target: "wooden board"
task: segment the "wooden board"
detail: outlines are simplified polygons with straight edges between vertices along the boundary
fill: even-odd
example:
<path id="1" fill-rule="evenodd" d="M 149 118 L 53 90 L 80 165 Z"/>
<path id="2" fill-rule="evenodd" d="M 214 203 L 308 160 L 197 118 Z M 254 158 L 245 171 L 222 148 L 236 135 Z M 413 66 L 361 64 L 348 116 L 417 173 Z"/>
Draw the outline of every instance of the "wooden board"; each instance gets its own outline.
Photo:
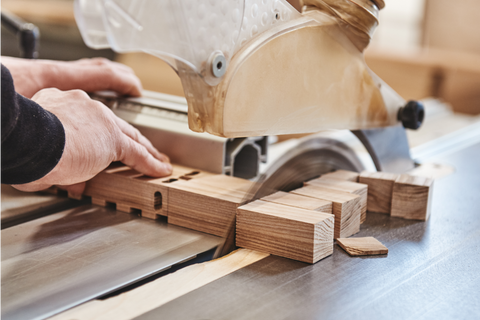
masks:
<path id="1" fill-rule="evenodd" d="M 309 210 L 325 212 L 326 213 L 332 213 L 332 202 L 330 201 L 323 200 L 286 192 L 280 191 L 266 197 L 263 197 L 262 200 L 279 204 L 296 207 Z"/>
<path id="2" fill-rule="evenodd" d="M 269 253 L 284 257 L 309 263 L 314 263 L 333 253 L 334 216 L 326 213 L 308 210 L 258 200 L 242 206 L 237 209 L 236 235 L 236 245 L 242 247 Z"/>
<path id="3" fill-rule="evenodd" d="M 367 50 L 365 57 L 367 63 L 372 70 L 402 96 L 407 100 L 417 100 L 429 97 L 437 97 L 452 105 L 455 112 L 474 114 L 480 114 L 480 92 L 478 88 L 480 81 L 480 53 L 464 52 L 455 49 L 441 49 L 430 48 L 424 50 L 399 52 L 400 51 L 375 49 Z M 459 8 L 464 6 L 455 6 Z"/>
<path id="4" fill-rule="evenodd" d="M 393 186 L 398 174 L 389 173 L 381 172 L 369 172 L 365 171 L 360 174 L 359 181 L 361 183 L 368 185 L 367 211 L 374 212 L 390 214 L 391 209 Z"/>
<path id="5" fill-rule="evenodd" d="M 359 195 L 361 204 L 361 212 L 360 223 L 362 223 L 366 220 L 367 204 L 368 185 L 349 181 L 344 181 L 336 179 L 330 179 L 329 177 L 321 176 L 320 178 L 314 179 L 306 182 L 305 185 L 316 185 L 318 186 L 336 190 L 343 191 Z"/>
<path id="6" fill-rule="evenodd" d="M 478 34 L 480 27 L 480 21 L 477 16 L 480 11 L 480 2 L 477 0 L 463 0 L 455 1 L 454 6 L 450 0 L 426 0 L 423 34 L 424 45 L 435 48 L 454 49 L 456 50 L 480 54 L 480 38 Z"/>
<path id="7" fill-rule="evenodd" d="M 113 163 L 112 165 L 87 182 L 84 195 L 91 197 L 94 204 L 105 206 L 110 203 L 116 205 L 117 210 L 127 212 L 132 212 L 136 210 L 143 216 L 154 219 L 159 215 L 167 216 L 168 212 L 168 191 L 170 186 L 180 181 L 191 181 L 194 179 L 214 175 L 207 172 L 173 164 L 173 171 L 170 176 L 161 178 L 154 178 L 146 176 L 120 163 Z"/>
<path id="8" fill-rule="evenodd" d="M 335 179 L 349 181 L 354 182 L 358 182 L 359 175 L 360 173 L 352 171 L 344 170 L 336 170 L 336 171 L 324 174 L 320 177 L 324 178 Z"/>
<path id="9" fill-rule="evenodd" d="M 405 174 L 401 174 L 395 181 L 393 188 L 391 216 L 400 217 L 405 219 L 409 219 L 426 221 L 429 217 L 431 208 L 430 204 L 433 191 L 432 189 L 434 180 L 430 178 L 417 176 L 413 176 Z"/>
<path id="10" fill-rule="evenodd" d="M 151 310 L 225 276 L 240 269 L 267 257 L 267 254 L 245 249 L 239 249 L 224 257 L 215 260 L 189 266 L 148 283 L 142 286 L 105 300 L 93 300 L 54 316 L 48 319 L 55 320 L 69 320 L 73 319 L 82 320 L 88 320 L 92 319 L 101 320 L 108 320 L 112 319 L 121 320 L 133 319 Z"/>
<path id="11" fill-rule="evenodd" d="M 387 254 L 389 249 L 382 244 L 382 243 L 373 237 L 361 237 L 359 238 L 341 238 L 337 239 L 337 242 L 349 255 L 354 256 L 374 255 Z"/>
<path id="12" fill-rule="evenodd" d="M 360 225 L 361 207 L 360 196 L 344 192 L 321 187 L 313 185 L 310 185 L 291 191 L 292 193 L 307 196 L 332 202 L 332 211 L 335 217 L 335 227 L 334 238 L 341 238 L 348 237 L 356 233 L 360 230 Z"/>
<path id="13" fill-rule="evenodd" d="M 245 200 L 245 196 L 253 183 L 247 180 L 233 177 L 216 175 L 190 181 L 172 184 L 169 189 L 168 223 L 215 235 L 221 236 L 225 236 L 231 224 L 235 222 L 236 211 L 237 207 Z"/>

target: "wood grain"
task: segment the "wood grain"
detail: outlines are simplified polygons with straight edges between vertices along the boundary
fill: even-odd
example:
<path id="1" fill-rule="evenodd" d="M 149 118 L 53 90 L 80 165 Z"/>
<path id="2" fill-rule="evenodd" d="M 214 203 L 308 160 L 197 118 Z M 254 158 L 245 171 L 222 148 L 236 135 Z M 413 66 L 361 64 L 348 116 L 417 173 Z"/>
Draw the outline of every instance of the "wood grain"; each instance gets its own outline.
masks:
<path id="1" fill-rule="evenodd" d="M 230 225 L 235 222 L 236 211 L 237 207 L 243 202 L 248 190 L 252 185 L 251 181 L 233 177 L 216 175 L 190 181 L 172 184 L 169 189 L 168 223 L 219 236 L 224 236 Z"/>
<path id="2" fill-rule="evenodd" d="M 326 213 L 332 213 L 332 202 L 330 201 L 323 200 L 286 192 L 279 191 L 262 199 L 261 200 L 289 206 L 291 206 L 309 210 L 325 212 Z"/>
<path id="3" fill-rule="evenodd" d="M 329 177 L 321 176 L 320 178 L 314 179 L 306 182 L 305 185 L 316 185 L 318 186 L 336 190 L 343 191 L 350 193 L 355 194 L 360 196 L 361 208 L 361 212 L 360 223 L 362 223 L 366 220 L 367 206 L 368 185 L 349 181 L 344 181 L 336 179 L 330 179 Z"/>
<path id="4" fill-rule="evenodd" d="M 339 244 L 349 255 L 354 256 L 374 255 L 387 254 L 389 249 L 382 244 L 382 243 L 373 237 L 362 237 L 360 238 L 341 238 L 337 239 L 337 244 Z"/>
<path id="5" fill-rule="evenodd" d="M 393 188 L 392 205 L 391 216 L 400 217 L 405 219 L 409 219 L 426 221 L 429 217 L 431 209 L 432 188 L 434 180 L 430 178 L 417 176 L 414 176 L 403 174 L 396 179 Z"/>
<path id="6" fill-rule="evenodd" d="M 368 185 L 367 211 L 374 212 L 390 214 L 391 210 L 392 198 L 393 186 L 398 174 L 389 173 L 381 172 L 367 172 L 365 171 L 360 174 L 359 178 L 359 182 Z"/>
<path id="7" fill-rule="evenodd" d="M 333 253 L 334 216 L 326 213 L 308 210 L 258 200 L 242 206 L 237 209 L 236 235 L 236 242 L 237 246 L 269 253 L 284 257 L 309 263 L 314 263 Z"/>
<path id="8" fill-rule="evenodd" d="M 360 173 L 352 171 L 344 170 L 336 170 L 336 171 L 324 174 L 320 177 L 324 178 L 335 179 L 349 181 L 354 182 L 358 182 L 359 174 Z"/>
<path id="9" fill-rule="evenodd" d="M 117 210 L 128 212 L 137 210 L 142 216 L 154 219 L 159 215 L 167 216 L 168 206 L 169 187 L 179 181 L 191 181 L 199 178 L 213 175 L 213 174 L 195 169 L 173 164 L 173 171 L 171 175 L 163 178 L 154 178 L 146 176 L 120 163 L 113 163 L 109 167 L 87 182 L 84 195 L 92 197 L 92 203 L 104 206 L 110 203 L 116 205 Z"/>
<path id="10" fill-rule="evenodd" d="M 291 191 L 292 193 L 307 196 L 332 202 L 332 212 L 335 217 L 335 229 L 334 238 L 348 237 L 356 233 L 360 230 L 360 225 L 361 207 L 360 196 L 344 192 L 312 185 L 310 185 L 302 188 Z"/>
<path id="11" fill-rule="evenodd" d="M 122 320 L 132 319 L 136 317 L 203 286 L 260 260 L 268 256 L 267 254 L 245 249 L 239 249 L 228 255 L 212 261 L 189 266 L 132 290 L 105 300 L 92 300 L 48 319 L 55 320 L 69 320 L 73 319 L 82 320 L 109 320 L 111 319 Z"/>

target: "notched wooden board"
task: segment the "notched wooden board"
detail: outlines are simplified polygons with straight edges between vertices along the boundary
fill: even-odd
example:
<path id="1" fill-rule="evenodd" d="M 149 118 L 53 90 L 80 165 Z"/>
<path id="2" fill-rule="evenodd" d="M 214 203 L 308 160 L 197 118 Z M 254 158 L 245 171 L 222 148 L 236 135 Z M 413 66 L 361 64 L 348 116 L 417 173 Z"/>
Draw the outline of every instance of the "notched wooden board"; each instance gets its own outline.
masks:
<path id="1" fill-rule="evenodd" d="M 115 204 L 117 210 L 127 212 L 133 212 L 138 211 L 142 216 L 154 219 L 159 215 L 168 216 L 168 191 L 170 186 L 180 181 L 190 181 L 200 178 L 213 175 L 211 173 L 173 164 L 173 170 L 171 175 L 163 178 L 154 178 L 146 176 L 120 163 L 113 163 L 109 167 L 87 182 L 84 195 L 92 197 L 92 203 L 103 206 L 110 204 Z"/>
<path id="2" fill-rule="evenodd" d="M 219 236 L 225 236 L 231 225 L 235 223 L 236 210 L 239 205 L 245 200 L 245 196 L 253 183 L 247 180 L 223 175 L 214 175 L 186 182 L 175 183 L 170 186 L 169 197 L 169 205 L 168 222 L 176 225 Z"/>

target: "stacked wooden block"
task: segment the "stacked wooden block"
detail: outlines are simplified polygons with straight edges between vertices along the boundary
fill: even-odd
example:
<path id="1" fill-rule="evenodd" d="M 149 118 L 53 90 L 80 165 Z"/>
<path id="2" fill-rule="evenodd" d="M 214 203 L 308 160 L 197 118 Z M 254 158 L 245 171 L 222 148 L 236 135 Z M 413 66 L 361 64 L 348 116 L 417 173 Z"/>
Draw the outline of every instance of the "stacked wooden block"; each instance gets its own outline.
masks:
<path id="1" fill-rule="evenodd" d="M 432 180 L 427 178 L 383 173 L 358 173 L 341 170 L 323 175 L 319 178 L 305 182 L 303 187 L 287 193 L 281 191 L 242 206 L 253 183 L 247 180 L 205 172 L 173 164 L 173 172 L 169 177 L 159 178 L 148 177 L 122 164 L 115 163 L 88 182 L 84 194 L 92 198 L 92 203 L 104 206 L 115 203 L 117 210 L 128 212 L 137 212 L 146 217 L 154 219 L 165 215 L 169 223 L 223 237 L 236 220 L 236 245 L 310 263 L 314 263 L 333 253 L 333 241 L 338 238 L 345 248 L 349 246 L 354 254 L 364 254 L 368 252 L 384 252 L 384 250 L 373 250 L 375 243 L 369 238 L 353 244 L 344 239 L 359 232 L 361 223 L 365 220 L 367 211 L 390 213 L 395 216 L 411 219 L 426 220 L 429 216 Z"/>
<path id="2" fill-rule="evenodd" d="M 367 172 L 359 173 L 341 170 L 323 175 L 319 178 L 305 182 L 304 187 L 294 190 L 289 193 L 279 192 L 243 206 L 237 208 L 236 237 L 236 245 L 310 263 L 314 263 L 333 253 L 333 239 L 351 255 L 386 254 L 389 250 L 377 240 L 371 237 L 346 239 L 360 230 L 360 225 L 366 218 L 367 211 L 389 213 L 393 216 L 409 219 L 427 220 L 430 212 L 430 206 L 432 179 L 401 174 L 402 175 L 379 172 L 371 173 Z"/>
<path id="3" fill-rule="evenodd" d="M 385 213 L 395 217 L 425 221 L 429 218 L 433 184 L 433 179 L 405 174 L 396 174 L 380 172 L 363 172 L 359 177 L 359 181 L 364 184 L 368 185 L 368 192 L 367 211 L 374 212 Z"/>
<path id="4" fill-rule="evenodd" d="M 368 185 L 352 182 L 358 180 L 358 174 L 338 170 L 335 175 L 341 175 L 344 180 L 336 179 L 334 174 L 328 174 L 317 179 L 306 182 L 304 186 L 288 193 L 278 192 L 238 208 L 237 212 L 236 233 L 236 242 L 237 246 L 253 249 L 309 263 L 314 263 L 333 253 L 333 239 L 348 237 L 359 231 L 362 218 L 366 213 Z"/>

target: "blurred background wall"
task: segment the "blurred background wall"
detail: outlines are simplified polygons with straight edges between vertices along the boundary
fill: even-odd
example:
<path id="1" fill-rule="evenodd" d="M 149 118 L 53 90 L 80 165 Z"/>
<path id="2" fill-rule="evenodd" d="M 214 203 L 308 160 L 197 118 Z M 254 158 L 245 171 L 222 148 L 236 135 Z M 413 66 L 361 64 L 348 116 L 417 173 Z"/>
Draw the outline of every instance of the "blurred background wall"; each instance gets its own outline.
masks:
<path id="1" fill-rule="evenodd" d="M 369 47 L 366 51 L 366 60 L 371 69 L 389 84 L 406 99 L 420 99 L 428 97 L 437 97 L 450 103 L 456 111 L 473 114 L 480 114 L 480 0 L 385 0 L 386 6 L 380 13 L 380 24 Z M 178 95 L 184 95 L 180 81 L 174 71 L 159 59 L 142 53 L 117 54 L 110 50 L 91 50 L 84 45 L 74 21 L 72 0 L 3 0 L 1 4 L 2 10 L 8 10 L 39 27 L 41 34 L 40 58 L 49 59 L 72 60 L 84 57 L 102 56 L 125 63 L 135 69 L 142 81 L 145 89 L 153 90 Z M 1 49 L 2 55 L 18 56 L 18 47 L 15 37 L 2 28 Z M 299 0 L 290 0 L 293 6 L 300 10 Z"/>

